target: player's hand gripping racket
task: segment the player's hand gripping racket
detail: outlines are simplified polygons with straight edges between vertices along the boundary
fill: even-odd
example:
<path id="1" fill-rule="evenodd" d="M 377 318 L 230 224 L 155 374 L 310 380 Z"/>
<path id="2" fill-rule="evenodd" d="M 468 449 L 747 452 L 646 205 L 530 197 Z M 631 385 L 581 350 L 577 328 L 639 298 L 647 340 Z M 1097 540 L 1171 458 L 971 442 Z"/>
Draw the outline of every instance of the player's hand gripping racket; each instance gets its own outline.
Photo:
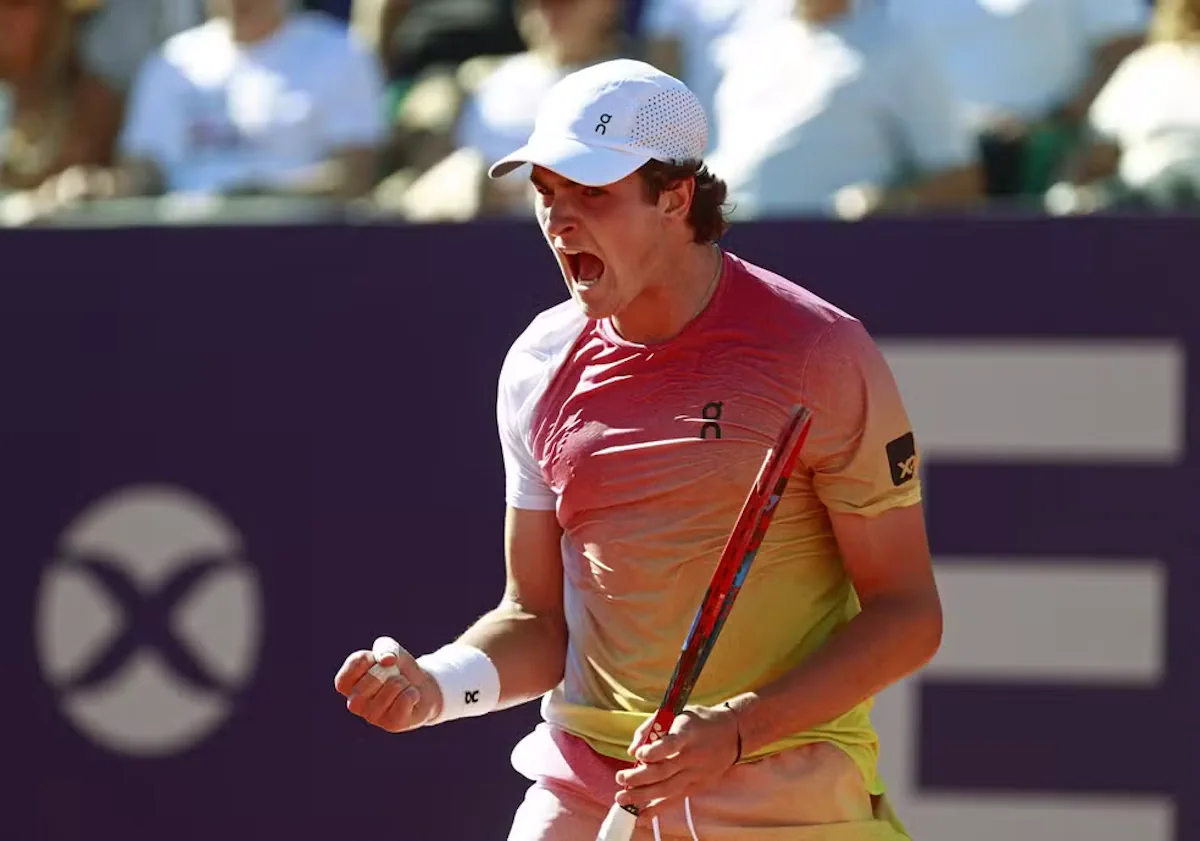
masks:
<path id="1" fill-rule="evenodd" d="M 724 548 L 687 637 L 664 698 L 642 740 L 634 749 L 658 740 L 668 733 L 671 725 L 687 704 L 692 691 L 756 555 L 792 472 L 809 429 L 812 412 L 801 406 L 795 408 L 775 443 L 767 453 Z M 600 830 L 596 841 L 629 841 L 633 834 L 637 812 L 636 807 L 622 807 L 614 803 Z"/>

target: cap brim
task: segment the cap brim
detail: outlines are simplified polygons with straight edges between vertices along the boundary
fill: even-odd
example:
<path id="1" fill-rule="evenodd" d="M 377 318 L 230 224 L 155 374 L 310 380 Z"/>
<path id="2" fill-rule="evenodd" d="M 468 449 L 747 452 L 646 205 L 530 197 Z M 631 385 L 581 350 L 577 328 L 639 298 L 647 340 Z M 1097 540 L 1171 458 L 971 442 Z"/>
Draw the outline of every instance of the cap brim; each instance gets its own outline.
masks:
<path id="1" fill-rule="evenodd" d="M 500 178 L 527 164 L 544 167 L 565 178 L 586 186 L 600 187 L 619 181 L 632 173 L 649 161 L 650 157 L 615 149 L 588 145 L 578 140 L 566 137 L 540 138 L 533 136 L 527 144 L 491 166 L 488 173 L 491 178 Z"/>

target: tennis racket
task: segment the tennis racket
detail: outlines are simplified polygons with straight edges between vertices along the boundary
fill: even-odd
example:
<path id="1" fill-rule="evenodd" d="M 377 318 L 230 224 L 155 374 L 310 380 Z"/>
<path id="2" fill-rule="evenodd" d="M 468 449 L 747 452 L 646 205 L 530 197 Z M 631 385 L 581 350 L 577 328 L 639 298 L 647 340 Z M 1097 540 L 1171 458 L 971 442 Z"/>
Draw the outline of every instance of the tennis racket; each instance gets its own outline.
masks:
<path id="1" fill-rule="evenodd" d="M 723 550 L 708 587 L 685 641 L 667 690 L 650 727 L 635 749 L 658 740 L 668 733 L 671 725 L 687 704 L 698 678 L 747 575 L 791 475 L 810 426 L 811 411 L 803 406 L 794 408 L 785 427 L 766 455 Z M 613 804 L 597 836 L 597 841 L 629 841 L 633 834 L 637 813 L 636 807 Z"/>

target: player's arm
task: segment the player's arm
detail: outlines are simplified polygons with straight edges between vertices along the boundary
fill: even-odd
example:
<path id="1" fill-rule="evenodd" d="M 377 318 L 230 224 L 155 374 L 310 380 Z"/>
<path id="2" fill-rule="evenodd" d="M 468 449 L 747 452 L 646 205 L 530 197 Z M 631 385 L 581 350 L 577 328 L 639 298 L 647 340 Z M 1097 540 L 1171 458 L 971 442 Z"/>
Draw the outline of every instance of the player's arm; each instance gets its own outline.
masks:
<path id="1" fill-rule="evenodd" d="M 846 573 L 858 597 L 862 611 L 832 636 L 819 650 L 774 683 L 734 700 L 746 753 L 839 716 L 925 664 L 939 648 L 942 630 L 942 611 L 933 573 L 921 502 L 917 444 L 892 374 L 880 351 L 861 324 L 847 319 L 831 328 L 809 362 L 807 387 L 817 408 L 812 429 L 801 458 L 812 473 L 813 488 L 827 510 Z"/>
<path id="2" fill-rule="evenodd" d="M 925 663 L 939 648 L 942 624 L 940 603 L 933 578 L 919 502 L 875 515 L 837 513 L 830 515 L 847 572 L 860 596 L 861 612 L 804 662 L 770 684 L 730 699 L 728 707 L 692 708 L 681 728 L 672 727 L 672 735 L 639 750 L 637 758 L 650 764 L 617 774 L 617 784 L 628 787 L 617 795 L 617 804 L 638 806 L 646 815 L 661 809 L 664 802 L 716 781 L 735 760 L 774 742 L 840 716 Z"/>
<path id="3" fill-rule="evenodd" d="M 563 577 L 560 542 L 561 529 L 554 511 L 508 508 L 506 517 L 505 532 L 507 576 L 505 591 L 499 605 L 479 619 L 457 642 L 482 650 L 494 664 L 500 676 L 499 708 L 514 706 L 539 697 L 561 682 L 565 666 L 567 631 L 563 609 Z"/>
<path id="4" fill-rule="evenodd" d="M 942 629 L 941 607 L 933 575 L 920 502 L 872 516 L 834 512 L 830 517 L 846 570 L 861 601 L 861 612 L 806 661 L 775 682 L 730 702 L 738 714 L 743 753 L 749 753 L 777 740 L 836 718 L 927 663 L 940 645 Z"/>

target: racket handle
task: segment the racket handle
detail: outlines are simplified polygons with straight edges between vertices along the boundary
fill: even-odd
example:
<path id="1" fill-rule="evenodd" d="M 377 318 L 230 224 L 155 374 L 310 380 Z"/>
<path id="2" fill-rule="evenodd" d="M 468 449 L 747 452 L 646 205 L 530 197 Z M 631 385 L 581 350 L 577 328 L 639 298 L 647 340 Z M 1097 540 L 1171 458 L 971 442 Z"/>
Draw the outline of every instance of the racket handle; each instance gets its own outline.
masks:
<path id="1" fill-rule="evenodd" d="M 600 828 L 596 841 L 628 841 L 632 839 L 636 824 L 636 816 L 621 806 L 614 803 Z"/>
<path id="2" fill-rule="evenodd" d="M 664 706 L 657 710 L 650 727 L 646 730 L 645 735 L 635 749 L 656 742 L 669 733 L 670 728 L 675 718 L 675 714 L 670 707 Z"/>
<path id="3" fill-rule="evenodd" d="M 627 809 L 617 804 L 613 804 L 601 827 L 595 841 L 630 841 L 636 825 L 637 811 L 631 807 Z M 657 710 L 651 725 L 647 730 L 635 749 L 657 741 L 667 734 L 676 714 L 668 707 L 662 707 Z"/>

